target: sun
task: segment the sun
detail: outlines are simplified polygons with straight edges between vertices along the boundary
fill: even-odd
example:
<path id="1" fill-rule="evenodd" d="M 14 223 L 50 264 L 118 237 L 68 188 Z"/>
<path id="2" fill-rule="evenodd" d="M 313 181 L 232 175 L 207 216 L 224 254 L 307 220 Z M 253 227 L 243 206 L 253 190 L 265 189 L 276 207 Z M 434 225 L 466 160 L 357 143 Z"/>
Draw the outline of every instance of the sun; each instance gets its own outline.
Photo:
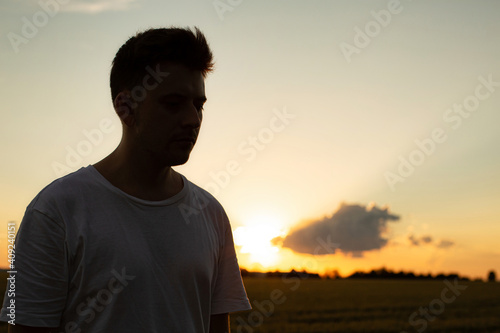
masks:
<path id="1" fill-rule="evenodd" d="M 249 258 L 251 262 L 258 263 L 265 267 L 269 267 L 277 264 L 280 258 L 279 253 L 280 249 L 271 242 L 276 237 L 284 236 L 284 230 L 274 221 L 267 218 L 259 218 L 256 224 L 250 224 L 236 228 L 233 233 L 235 245 L 240 247 L 239 252 L 243 254 L 249 254 Z"/>

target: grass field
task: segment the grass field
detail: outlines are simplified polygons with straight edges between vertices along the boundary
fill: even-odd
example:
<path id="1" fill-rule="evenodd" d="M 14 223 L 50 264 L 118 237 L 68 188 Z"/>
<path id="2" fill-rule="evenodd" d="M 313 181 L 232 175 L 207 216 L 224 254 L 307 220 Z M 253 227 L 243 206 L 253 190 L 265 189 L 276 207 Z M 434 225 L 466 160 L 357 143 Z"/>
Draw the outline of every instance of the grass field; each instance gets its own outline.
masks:
<path id="1" fill-rule="evenodd" d="M 364 280 L 293 280 L 246 278 L 244 282 L 254 309 L 250 312 L 231 315 L 232 332 L 301 332 L 340 332 L 384 332 L 399 333 L 403 331 L 410 332 L 486 332 L 491 333 L 500 332 L 500 283 L 467 282 L 459 281 L 459 288 L 466 290 L 454 290 L 461 295 L 456 296 L 443 281 Z M 411 325 L 410 316 L 414 313 Z M 274 303 L 273 298 L 279 302 Z"/>
<path id="2" fill-rule="evenodd" d="M 444 281 L 362 280 L 323 280 L 290 278 L 283 280 L 279 278 L 245 278 L 244 282 L 253 307 L 252 311 L 233 314 L 231 317 L 232 333 L 276 332 L 285 333 L 367 332 L 390 333 L 413 332 L 445 332 L 449 333 L 476 332 L 493 333 L 500 332 L 500 283 L 466 282 L 460 281 L 453 288 L 454 281 L 449 281 L 454 291 Z M 7 332 L 5 325 L 0 325 L 0 333 Z M 0 286 L 1 295 L 4 294 L 5 283 Z"/>

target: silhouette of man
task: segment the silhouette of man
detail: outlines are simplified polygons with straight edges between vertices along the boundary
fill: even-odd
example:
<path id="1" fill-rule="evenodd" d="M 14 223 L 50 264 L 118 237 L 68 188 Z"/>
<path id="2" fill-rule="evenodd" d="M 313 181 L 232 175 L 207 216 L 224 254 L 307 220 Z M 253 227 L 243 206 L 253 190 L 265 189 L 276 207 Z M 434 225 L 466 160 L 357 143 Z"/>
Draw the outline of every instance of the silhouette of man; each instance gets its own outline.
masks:
<path id="1" fill-rule="evenodd" d="M 212 333 L 229 332 L 229 313 L 251 309 L 243 286 L 234 248 L 230 224 L 222 206 L 207 192 L 192 183 L 171 168 L 187 161 L 199 134 L 205 100 L 204 78 L 213 69 L 212 54 L 204 36 L 199 30 L 172 28 L 147 30 L 129 39 L 116 54 L 111 71 L 110 84 L 114 108 L 121 120 L 123 131 L 121 142 L 111 154 L 96 164 L 87 166 L 52 183 L 39 193 L 27 208 L 16 239 L 16 289 L 13 298 L 6 294 L 0 317 L 2 321 L 10 321 L 9 332 L 118 332 L 123 333 L 152 332 L 207 332 Z M 8 306 L 15 303 L 14 321 Z"/>

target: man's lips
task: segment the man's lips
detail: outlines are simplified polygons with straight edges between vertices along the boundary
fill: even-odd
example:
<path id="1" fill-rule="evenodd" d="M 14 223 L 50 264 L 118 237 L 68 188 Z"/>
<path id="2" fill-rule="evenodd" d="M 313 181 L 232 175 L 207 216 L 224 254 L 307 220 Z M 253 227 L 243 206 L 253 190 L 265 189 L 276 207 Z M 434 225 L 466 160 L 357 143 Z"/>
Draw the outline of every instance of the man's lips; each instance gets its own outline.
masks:
<path id="1" fill-rule="evenodd" d="M 191 136 L 186 136 L 184 137 L 178 137 L 173 139 L 172 141 L 175 142 L 186 143 L 190 143 L 194 144 L 196 142 L 196 138 Z"/>

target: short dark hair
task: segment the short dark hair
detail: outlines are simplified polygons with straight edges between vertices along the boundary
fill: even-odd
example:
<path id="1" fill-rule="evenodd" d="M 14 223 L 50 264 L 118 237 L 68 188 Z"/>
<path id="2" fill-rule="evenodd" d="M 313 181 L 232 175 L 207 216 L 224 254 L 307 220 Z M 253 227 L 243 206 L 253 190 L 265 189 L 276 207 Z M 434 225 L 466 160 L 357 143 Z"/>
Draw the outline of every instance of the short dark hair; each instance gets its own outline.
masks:
<path id="1" fill-rule="evenodd" d="M 157 64 L 164 61 L 168 61 L 180 63 L 191 69 L 200 71 L 204 77 L 213 70 L 214 65 L 212 53 L 203 33 L 196 27 L 194 32 L 187 28 L 172 27 L 168 28 L 149 29 L 138 33 L 126 41 L 120 48 L 116 54 L 112 64 L 110 79 L 110 83 L 111 93 L 113 101 L 119 93 L 125 89 L 130 89 L 139 84 L 146 73 L 146 68 Z"/>

